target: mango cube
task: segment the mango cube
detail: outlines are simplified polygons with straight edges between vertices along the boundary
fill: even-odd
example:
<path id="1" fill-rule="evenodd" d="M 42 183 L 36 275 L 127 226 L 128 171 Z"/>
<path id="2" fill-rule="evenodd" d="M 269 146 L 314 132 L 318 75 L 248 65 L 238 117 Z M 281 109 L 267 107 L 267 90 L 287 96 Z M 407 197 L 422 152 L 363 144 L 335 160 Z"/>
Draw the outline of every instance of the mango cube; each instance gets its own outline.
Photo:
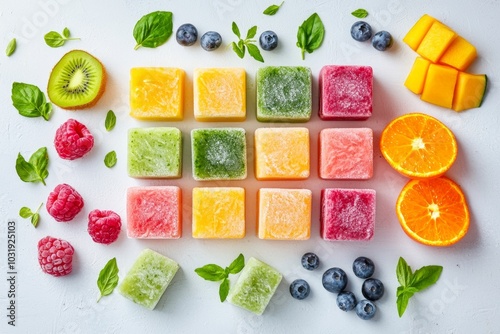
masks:
<path id="1" fill-rule="evenodd" d="M 436 19 L 426 14 L 424 14 L 415 24 L 404 37 L 403 41 L 408 45 L 415 51 L 417 50 L 420 44 Z"/>
<path id="2" fill-rule="evenodd" d="M 199 68 L 194 70 L 194 89 L 193 93 L 194 105 L 194 116 L 197 121 L 243 121 L 246 117 L 246 74 L 244 69 L 240 68 L 207 68 L 201 69 Z"/>
<path id="3" fill-rule="evenodd" d="M 145 67 L 143 68 L 132 68 L 130 73 L 131 77 L 130 82 L 130 115 L 135 118 L 140 120 L 157 121 L 170 121 L 181 120 L 183 116 L 184 90 L 184 82 L 185 74 L 183 69 L 175 68 Z"/>
<path id="4" fill-rule="evenodd" d="M 475 47 L 461 36 L 456 36 L 458 37 L 453 41 L 439 60 L 439 63 L 453 67 L 461 71 L 465 71 L 469 66 L 477 57 L 477 52 Z"/>
<path id="5" fill-rule="evenodd" d="M 457 85 L 456 85 L 452 108 L 456 111 L 461 111 L 472 108 L 480 107 L 482 103 L 485 93 L 487 85 L 487 76 L 483 74 L 477 75 L 463 72 L 459 72 L 458 75 Z"/>
<path id="6" fill-rule="evenodd" d="M 307 179 L 310 174 L 310 153 L 309 132 L 307 128 L 260 128 L 255 131 L 255 177 L 259 180 L 298 179 Z"/>
<path id="7" fill-rule="evenodd" d="M 308 67 L 277 66 L 261 67 L 257 72 L 256 80 L 257 84 L 257 120 L 263 122 L 305 122 L 310 119 L 312 111 L 312 78 L 311 71 Z"/>
<path id="8" fill-rule="evenodd" d="M 307 189 L 283 189 L 263 188 L 258 191 L 258 236 L 260 239 L 283 240 L 306 240 L 310 238 L 311 222 L 311 212 L 312 192 Z"/>
<path id="9" fill-rule="evenodd" d="M 154 309 L 178 270 L 179 266 L 176 262 L 169 258 L 149 249 L 145 249 L 141 253 L 118 287 L 118 291 L 125 297 L 142 306 L 152 310 Z"/>
<path id="10" fill-rule="evenodd" d="M 247 262 L 234 286 L 230 290 L 227 299 L 231 304 L 240 307 L 256 314 L 261 315 L 265 310 L 272 297 L 276 291 L 282 279 L 282 275 L 275 269 L 267 264 L 252 257 Z"/>
<path id="11" fill-rule="evenodd" d="M 417 53 L 421 56 L 435 63 L 439 60 L 446 50 L 457 36 L 455 32 L 440 22 L 439 21 L 435 21 L 430 28 L 417 49 Z"/>
<path id="12" fill-rule="evenodd" d="M 211 188 L 194 188 L 192 196 L 193 200 L 192 227 L 192 234 L 193 238 L 214 238 L 218 239 L 237 238 L 243 238 L 245 235 L 245 189 L 236 187 L 215 187 Z"/>
<path id="13" fill-rule="evenodd" d="M 245 179 L 247 174 L 246 143 L 246 139 L 245 130 L 241 128 L 205 128 L 203 129 L 194 129 L 191 133 L 192 155 L 192 167 L 194 179 L 198 181 L 207 180 L 238 180 Z"/>
<path id="14" fill-rule="evenodd" d="M 150 128 L 133 128 L 128 131 L 128 173 L 130 177 L 139 178 L 177 178 L 181 177 L 182 171 L 182 135 L 179 129 L 172 127 L 154 127 Z"/>
<path id="15" fill-rule="evenodd" d="M 452 108 L 452 106 L 458 74 L 458 70 L 447 66 L 436 64 L 430 64 L 425 83 L 421 96 L 421 100 L 440 106 L 447 108 Z"/>
<path id="16" fill-rule="evenodd" d="M 417 57 L 404 84 L 409 90 L 418 95 L 422 93 L 427 75 L 428 70 L 431 63 L 430 61 L 426 59 L 421 57 Z"/>

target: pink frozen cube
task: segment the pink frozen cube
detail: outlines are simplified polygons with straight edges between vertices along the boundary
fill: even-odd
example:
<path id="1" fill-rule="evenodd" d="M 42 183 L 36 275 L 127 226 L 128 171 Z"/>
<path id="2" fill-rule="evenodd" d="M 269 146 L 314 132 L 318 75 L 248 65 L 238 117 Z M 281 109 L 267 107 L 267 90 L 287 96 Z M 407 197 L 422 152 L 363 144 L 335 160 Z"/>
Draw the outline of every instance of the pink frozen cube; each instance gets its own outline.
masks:
<path id="1" fill-rule="evenodd" d="M 181 191 L 180 187 L 170 186 L 150 186 L 146 187 L 132 187 L 127 190 L 127 234 L 129 238 L 156 239 L 177 239 L 181 237 L 182 231 L 182 218 L 181 214 L 182 210 Z"/>
<path id="2" fill-rule="evenodd" d="M 365 120 L 372 115 L 373 72 L 371 66 L 347 66 L 327 65 L 322 68 L 320 72 L 319 83 L 319 115 L 322 120 Z"/>
<path id="3" fill-rule="evenodd" d="M 324 179 L 348 179 L 352 180 L 359 179 L 370 179 L 373 175 L 373 131 L 369 128 L 329 128 L 321 130 L 319 138 L 319 176 Z"/>
<path id="4" fill-rule="evenodd" d="M 369 189 L 351 189 L 330 188 L 321 190 L 321 237 L 325 240 L 335 240 L 366 241 L 372 239 L 374 233 L 376 202 L 376 194 L 375 190 Z"/>

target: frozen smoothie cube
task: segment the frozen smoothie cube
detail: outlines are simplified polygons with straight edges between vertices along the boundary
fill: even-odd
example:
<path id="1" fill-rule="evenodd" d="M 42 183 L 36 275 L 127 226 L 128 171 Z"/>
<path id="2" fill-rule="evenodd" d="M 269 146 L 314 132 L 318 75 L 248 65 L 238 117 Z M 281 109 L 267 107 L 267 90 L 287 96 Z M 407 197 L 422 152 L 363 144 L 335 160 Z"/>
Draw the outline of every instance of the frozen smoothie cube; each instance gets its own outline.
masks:
<path id="1" fill-rule="evenodd" d="M 319 115 L 322 120 L 364 120 L 368 118 L 372 115 L 373 83 L 373 69 L 369 66 L 347 66 L 327 65 L 322 68 L 320 72 L 319 85 Z"/>
<path id="2" fill-rule="evenodd" d="M 145 249 L 140 254 L 131 268 L 123 279 L 119 287 L 119 291 L 122 295 L 130 300 L 151 310 L 154 309 L 178 270 L 179 266 L 175 261 L 167 257 L 149 249 Z"/>
<path id="3" fill-rule="evenodd" d="M 260 239 L 283 240 L 306 240 L 310 238 L 311 220 L 311 210 L 312 192 L 307 189 L 281 189 L 261 188 L 258 193 L 258 235 Z"/>
<path id="4" fill-rule="evenodd" d="M 246 141 L 245 130 L 241 128 L 206 128 L 202 129 L 194 129 L 191 133 L 192 157 L 192 169 L 194 179 L 199 181 L 206 180 L 238 180 L 245 179 L 247 174 Z"/>
<path id="5" fill-rule="evenodd" d="M 331 128 L 320 131 L 319 142 L 319 173 L 321 178 L 326 179 L 370 179 L 373 175 L 373 131 L 369 128 Z"/>
<path id="6" fill-rule="evenodd" d="M 181 120 L 183 117 L 184 80 L 185 74 L 183 70 L 178 68 L 142 67 L 144 68 L 132 68 L 130 74 L 130 109 L 131 107 L 130 115 L 135 118 L 140 120 L 155 121 L 168 121 Z"/>
<path id="7" fill-rule="evenodd" d="M 199 68 L 194 70 L 194 88 L 193 92 L 194 106 L 194 116 L 197 121 L 243 121 L 246 117 L 246 74 L 244 68 Z"/>
<path id="8" fill-rule="evenodd" d="M 254 142 L 255 140 L 255 177 L 259 180 L 298 179 L 307 179 L 310 174 L 310 151 L 309 132 L 307 128 L 260 128 L 255 131 Z"/>
<path id="9" fill-rule="evenodd" d="M 174 186 L 148 186 L 144 187 L 132 187 L 127 189 L 127 235 L 131 238 L 156 239 L 177 239 L 181 237 L 182 231 L 182 211 L 181 188 Z"/>
<path id="10" fill-rule="evenodd" d="M 205 187 L 203 188 L 194 188 L 192 196 L 192 236 L 195 238 L 212 238 L 216 239 L 237 238 L 243 238 L 245 235 L 245 192 L 244 188 L 234 187 Z"/>
<path id="11" fill-rule="evenodd" d="M 321 191 L 321 237 L 326 240 L 340 240 L 363 241 L 372 239 L 374 233 L 376 200 L 376 194 L 374 190 L 370 189 L 350 189 L 328 188 Z"/>
<path id="12" fill-rule="evenodd" d="M 179 129 L 172 127 L 154 127 L 150 128 L 133 128 L 128 131 L 128 175 L 135 178 L 177 178 L 181 177 L 182 171 L 182 135 Z"/>
<path id="13" fill-rule="evenodd" d="M 275 67 L 262 67 L 258 70 L 256 79 L 257 101 L 257 119 L 262 122 L 305 122 L 310 119 L 312 110 L 312 87 L 311 70 L 306 67 L 279 66 Z"/>
<path id="14" fill-rule="evenodd" d="M 279 285 L 282 279 L 282 275 L 277 270 L 265 263 L 252 257 L 248 260 L 239 277 L 236 283 L 230 290 L 227 299 L 230 303 L 259 315 L 263 313 Z"/>

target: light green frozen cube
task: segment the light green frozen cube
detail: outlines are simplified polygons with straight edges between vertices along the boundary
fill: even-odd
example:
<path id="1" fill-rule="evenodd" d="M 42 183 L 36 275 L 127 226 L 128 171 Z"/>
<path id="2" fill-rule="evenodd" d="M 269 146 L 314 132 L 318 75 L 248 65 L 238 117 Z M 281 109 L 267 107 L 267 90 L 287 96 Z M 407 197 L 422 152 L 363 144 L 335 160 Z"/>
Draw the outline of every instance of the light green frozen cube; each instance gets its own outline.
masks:
<path id="1" fill-rule="evenodd" d="M 174 127 L 152 127 L 148 128 L 134 128 L 129 130 L 128 135 L 128 175 L 135 178 L 179 178 L 182 174 L 182 135 L 180 130 Z"/>
<path id="2" fill-rule="evenodd" d="M 167 257 L 149 249 L 145 249 L 141 253 L 123 280 L 119 287 L 119 291 L 122 295 L 136 303 L 149 309 L 153 310 L 178 270 L 179 266 L 176 262 Z"/>
<path id="3" fill-rule="evenodd" d="M 267 264 L 260 261 L 252 257 L 248 260 L 235 285 L 230 290 L 227 299 L 232 304 L 252 312 L 258 315 L 262 314 L 270 301 L 282 279 L 282 275 L 275 269 Z"/>

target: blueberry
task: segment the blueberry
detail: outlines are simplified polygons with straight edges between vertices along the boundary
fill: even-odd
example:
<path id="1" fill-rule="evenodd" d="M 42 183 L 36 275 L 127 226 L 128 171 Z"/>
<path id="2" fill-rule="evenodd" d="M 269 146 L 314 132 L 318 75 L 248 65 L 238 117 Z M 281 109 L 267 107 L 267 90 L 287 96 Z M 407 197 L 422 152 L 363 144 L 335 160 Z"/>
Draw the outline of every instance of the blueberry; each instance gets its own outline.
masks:
<path id="1" fill-rule="evenodd" d="M 357 303 L 356 297 L 355 296 L 352 292 L 346 291 L 341 291 L 337 296 L 336 302 L 338 307 L 342 310 L 345 311 L 349 311 L 355 308 Z"/>
<path id="2" fill-rule="evenodd" d="M 310 252 L 303 254 L 301 261 L 303 267 L 308 270 L 312 270 L 317 269 L 320 263 L 319 257 L 315 254 Z"/>
<path id="3" fill-rule="evenodd" d="M 356 313 L 361 319 L 366 320 L 372 319 L 375 315 L 377 309 L 374 303 L 368 300 L 361 300 L 356 306 Z"/>
<path id="4" fill-rule="evenodd" d="M 337 293 L 343 290 L 346 286 L 348 282 L 347 276 L 345 272 L 341 269 L 336 267 L 333 267 L 324 272 L 322 279 L 322 284 L 326 290 L 333 293 Z"/>
<path id="5" fill-rule="evenodd" d="M 356 276 L 364 279 L 368 278 L 372 276 L 375 270 L 375 266 L 372 260 L 366 257 L 357 257 L 353 263 L 353 271 Z"/>
<path id="6" fill-rule="evenodd" d="M 383 283 L 379 280 L 374 278 L 370 278 L 365 280 L 362 286 L 362 293 L 365 298 L 369 300 L 374 301 L 379 299 L 383 296 L 384 292 L 384 287 Z"/>
<path id="7" fill-rule="evenodd" d="M 266 51 L 270 51 L 275 49 L 277 47 L 278 43 L 278 36 L 272 31 L 264 31 L 260 36 L 259 40 L 261 48 Z"/>
<path id="8" fill-rule="evenodd" d="M 371 26 L 367 23 L 363 21 L 358 21 L 353 24 L 351 28 L 351 35 L 354 40 L 362 42 L 370 39 L 372 35 L 372 31 Z"/>
<path id="9" fill-rule="evenodd" d="M 372 42 L 372 46 L 376 49 L 380 51 L 384 51 L 392 46 L 393 42 L 393 41 L 392 37 L 390 33 L 386 31 L 381 31 L 376 33 L 373 37 Z"/>
<path id="10" fill-rule="evenodd" d="M 200 40 L 201 47 L 205 50 L 207 51 L 211 51 L 215 50 L 221 46 L 222 42 L 222 38 L 220 34 L 216 32 L 212 31 L 209 31 L 202 35 L 202 36 Z"/>
<path id="11" fill-rule="evenodd" d="M 197 40 L 198 36 L 198 34 L 197 30 L 194 25 L 187 23 L 188 24 L 184 24 L 179 27 L 176 33 L 176 39 L 179 44 L 185 46 L 190 46 L 194 44 Z"/>
<path id="12" fill-rule="evenodd" d="M 291 294 L 293 298 L 300 300 L 302 300 L 306 298 L 310 293 L 310 287 L 308 283 L 305 280 L 301 279 L 297 279 L 292 282 L 289 289 Z"/>

